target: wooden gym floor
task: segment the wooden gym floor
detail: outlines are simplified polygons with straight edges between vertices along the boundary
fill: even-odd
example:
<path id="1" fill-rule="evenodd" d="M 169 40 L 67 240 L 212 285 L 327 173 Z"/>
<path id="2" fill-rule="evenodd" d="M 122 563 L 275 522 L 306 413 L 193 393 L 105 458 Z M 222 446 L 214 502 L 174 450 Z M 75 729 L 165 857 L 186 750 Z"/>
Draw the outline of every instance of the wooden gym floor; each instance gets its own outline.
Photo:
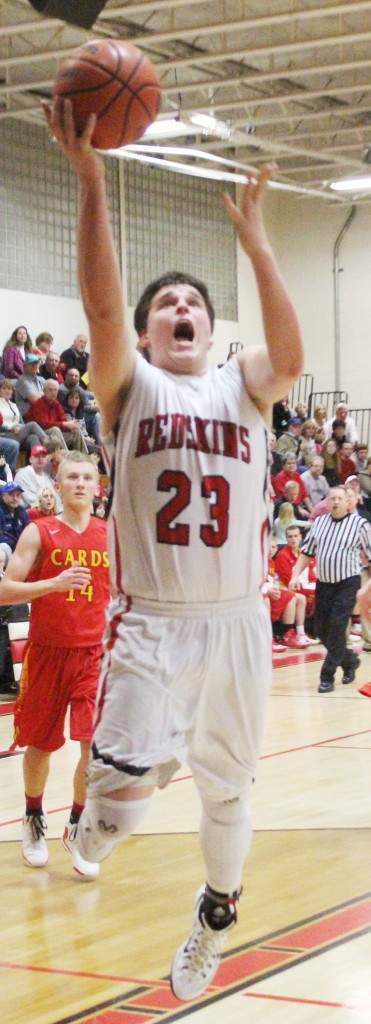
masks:
<path id="1" fill-rule="evenodd" d="M 102 866 L 99 882 L 85 883 L 75 875 L 60 840 L 68 811 L 77 746 L 69 742 L 53 759 L 46 797 L 50 859 L 46 869 L 29 869 L 22 860 L 19 839 L 23 811 L 22 752 L 7 754 L 12 737 L 11 703 L 2 704 L 0 722 L 0 844 L 2 940 L 0 958 L 2 1024 L 66 1024 L 71 1021 L 92 1024 L 164 1024 L 185 1019 L 191 1024 L 367 1024 L 371 1017 L 371 703 L 356 687 L 371 679 L 371 654 L 363 653 L 355 684 L 343 687 L 340 673 L 334 693 L 319 696 L 317 688 L 321 651 L 314 647 L 311 653 L 277 655 L 263 751 L 253 801 L 254 841 L 245 871 L 238 927 L 231 932 L 219 972 L 205 996 L 191 1004 L 179 1003 L 170 993 L 168 976 L 173 953 L 189 931 L 194 895 L 204 875 L 197 837 L 199 805 L 188 770 L 184 768 L 166 791 L 156 795 L 151 813 L 141 832 L 120 846 Z"/>

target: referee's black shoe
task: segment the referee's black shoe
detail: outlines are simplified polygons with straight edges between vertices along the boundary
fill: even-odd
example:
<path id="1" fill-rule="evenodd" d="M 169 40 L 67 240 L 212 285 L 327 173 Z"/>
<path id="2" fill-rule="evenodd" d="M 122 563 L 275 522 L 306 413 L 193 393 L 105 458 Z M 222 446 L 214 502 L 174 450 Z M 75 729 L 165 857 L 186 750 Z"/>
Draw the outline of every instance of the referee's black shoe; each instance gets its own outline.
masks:
<path id="1" fill-rule="evenodd" d="M 356 671 L 360 664 L 360 660 L 357 655 L 351 665 L 344 671 L 343 679 L 342 680 L 343 684 L 348 684 L 353 682 L 356 676 Z"/>
<path id="2" fill-rule="evenodd" d="M 318 688 L 318 692 L 320 693 L 324 693 L 329 692 L 334 690 L 334 681 L 333 679 L 329 679 L 323 678 L 325 679 L 321 679 Z"/>

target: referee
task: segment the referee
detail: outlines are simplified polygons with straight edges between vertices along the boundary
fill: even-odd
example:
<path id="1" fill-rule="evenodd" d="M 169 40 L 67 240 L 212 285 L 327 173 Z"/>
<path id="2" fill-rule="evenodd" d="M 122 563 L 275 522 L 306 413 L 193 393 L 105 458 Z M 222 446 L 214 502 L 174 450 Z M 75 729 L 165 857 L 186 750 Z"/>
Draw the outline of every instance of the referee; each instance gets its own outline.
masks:
<path id="1" fill-rule="evenodd" d="M 341 485 L 331 488 L 327 498 L 329 513 L 315 519 L 306 538 L 293 572 L 289 586 L 295 590 L 298 586 L 298 578 L 309 563 L 311 557 L 315 556 L 317 574 L 315 608 L 315 625 L 316 633 L 327 650 L 320 676 L 319 693 L 333 691 L 335 673 L 338 666 L 343 668 L 343 684 L 352 683 L 360 660 L 346 644 L 347 625 L 355 604 L 360 584 L 361 552 L 365 553 L 370 573 L 371 553 L 371 533 L 369 523 L 356 512 L 348 512 L 346 490 Z"/>

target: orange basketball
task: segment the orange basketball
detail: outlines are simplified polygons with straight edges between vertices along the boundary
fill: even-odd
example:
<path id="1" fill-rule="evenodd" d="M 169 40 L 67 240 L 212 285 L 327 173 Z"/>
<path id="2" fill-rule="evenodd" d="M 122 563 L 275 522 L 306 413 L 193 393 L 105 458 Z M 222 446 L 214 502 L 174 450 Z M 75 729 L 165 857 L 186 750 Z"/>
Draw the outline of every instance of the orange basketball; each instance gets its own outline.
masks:
<path id="1" fill-rule="evenodd" d="M 89 114 L 94 113 L 98 116 L 92 140 L 94 147 L 104 150 L 121 147 L 137 141 L 156 117 L 160 101 L 160 85 L 158 75 L 150 60 L 137 47 L 126 41 L 112 39 L 89 42 L 73 51 L 59 66 L 53 86 L 53 96 L 68 98 L 72 101 L 76 131 L 80 132 L 84 129 Z"/>

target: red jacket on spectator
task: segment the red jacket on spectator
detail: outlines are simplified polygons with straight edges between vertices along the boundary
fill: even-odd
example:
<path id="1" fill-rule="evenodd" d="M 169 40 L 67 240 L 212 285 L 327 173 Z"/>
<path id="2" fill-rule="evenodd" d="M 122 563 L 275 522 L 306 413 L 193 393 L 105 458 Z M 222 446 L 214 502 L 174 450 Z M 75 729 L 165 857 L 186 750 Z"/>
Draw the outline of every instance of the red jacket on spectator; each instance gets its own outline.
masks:
<path id="1" fill-rule="evenodd" d="M 37 423 L 42 429 L 46 430 L 52 427 L 58 427 L 62 429 L 67 420 L 67 415 L 61 404 L 58 400 L 47 401 L 43 395 L 32 404 L 25 417 L 26 422 L 33 421 Z"/>
<path id="2" fill-rule="evenodd" d="M 302 482 L 300 474 L 296 471 L 292 473 L 287 472 L 284 468 L 272 478 L 273 487 L 277 498 L 283 497 L 285 489 L 286 483 L 295 480 L 299 485 L 299 492 L 297 500 L 297 504 L 301 504 L 304 498 L 307 498 L 307 492 L 305 486 Z"/>
<path id="3" fill-rule="evenodd" d="M 356 466 L 354 461 L 351 457 L 347 458 L 341 458 L 340 456 L 339 463 L 340 475 L 341 483 L 344 484 L 347 478 L 352 475 L 356 472 Z"/>

